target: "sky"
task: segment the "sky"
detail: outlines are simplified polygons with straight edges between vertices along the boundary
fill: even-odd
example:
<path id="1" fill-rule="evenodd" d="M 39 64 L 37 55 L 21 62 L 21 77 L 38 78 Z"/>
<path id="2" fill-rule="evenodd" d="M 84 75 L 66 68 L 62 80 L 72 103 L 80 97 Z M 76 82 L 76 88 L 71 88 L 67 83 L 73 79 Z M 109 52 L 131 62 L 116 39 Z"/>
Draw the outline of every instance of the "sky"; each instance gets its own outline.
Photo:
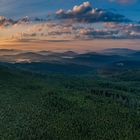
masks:
<path id="1" fill-rule="evenodd" d="M 38 16 L 47 15 L 47 14 L 55 11 L 60 8 L 69 9 L 75 5 L 78 5 L 86 1 L 82 0 L 0 0 L 0 11 L 1 15 L 10 17 L 14 17 L 31 16 Z M 96 7 L 105 9 L 109 9 L 114 10 L 118 12 L 123 14 L 123 13 L 128 16 L 134 18 L 136 17 L 132 17 L 140 14 L 140 1 L 138 0 L 89 0 L 90 3 Z"/>
<path id="2" fill-rule="evenodd" d="M 0 48 L 32 49 L 40 49 L 45 50 L 53 48 L 61 50 L 65 49 L 86 50 L 96 50 L 109 47 L 125 47 L 135 49 L 139 49 L 140 39 L 140 0 L 87 0 L 89 1 L 81 0 L 0 0 Z"/>

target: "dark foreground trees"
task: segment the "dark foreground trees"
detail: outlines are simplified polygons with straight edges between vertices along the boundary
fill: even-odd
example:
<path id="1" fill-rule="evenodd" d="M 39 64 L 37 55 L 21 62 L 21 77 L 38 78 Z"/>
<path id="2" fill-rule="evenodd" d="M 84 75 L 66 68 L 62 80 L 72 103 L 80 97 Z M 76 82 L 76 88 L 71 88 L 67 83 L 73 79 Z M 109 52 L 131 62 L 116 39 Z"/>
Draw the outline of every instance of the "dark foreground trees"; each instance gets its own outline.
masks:
<path id="1" fill-rule="evenodd" d="M 126 92 L 126 90 L 122 90 L 118 89 L 119 85 L 110 81 L 109 83 L 103 79 L 93 79 L 89 77 L 76 77 L 60 75 L 50 75 L 46 76 L 46 77 L 17 70 L 13 70 L 5 68 L 5 69 L 0 70 L 0 77 L 1 75 L 0 84 L 0 139 L 5 140 L 139 140 L 140 136 L 140 116 L 139 109 L 137 106 L 139 101 L 138 86 L 135 86 L 135 91 Z M 126 82 L 122 82 L 121 86 L 126 88 Z M 104 85 L 106 84 L 106 90 Z M 135 108 L 134 104 L 137 104 Z"/>

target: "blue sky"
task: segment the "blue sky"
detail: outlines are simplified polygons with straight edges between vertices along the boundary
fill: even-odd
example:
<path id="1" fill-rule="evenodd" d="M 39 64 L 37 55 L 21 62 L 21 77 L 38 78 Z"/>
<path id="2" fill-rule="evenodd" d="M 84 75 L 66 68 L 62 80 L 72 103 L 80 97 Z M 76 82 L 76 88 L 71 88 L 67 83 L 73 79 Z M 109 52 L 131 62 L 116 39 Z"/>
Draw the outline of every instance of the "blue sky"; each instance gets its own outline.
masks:
<path id="1" fill-rule="evenodd" d="M 8 17 L 14 17 L 16 18 L 24 16 L 44 16 L 57 10 L 58 9 L 62 8 L 65 9 L 69 9 L 75 5 L 78 5 L 85 1 L 86 0 L 0 0 L 0 15 L 2 15 Z M 131 18 L 140 20 L 139 14 L 140 16 L 140 2 L 139 0 L 135 1 L 137 0 L 89 0 L 89 2 L 91 2 L 94 7 L 113 10 L 117 12 L 125 15 Z"/>

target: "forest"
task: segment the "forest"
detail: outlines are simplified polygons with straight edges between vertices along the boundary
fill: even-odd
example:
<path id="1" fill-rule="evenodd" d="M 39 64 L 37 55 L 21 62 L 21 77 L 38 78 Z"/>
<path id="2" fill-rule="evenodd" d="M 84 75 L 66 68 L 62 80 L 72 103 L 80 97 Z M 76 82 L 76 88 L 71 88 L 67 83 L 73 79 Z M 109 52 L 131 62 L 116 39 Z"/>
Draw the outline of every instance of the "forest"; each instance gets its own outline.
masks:
<path id="1" fill-rule="evenodd" d="M 140 136 L 140 81 L 139 77 L 140 75 L 139 70 L 131 70 L 113 73 L 100 72 L 95 74 L 95 72 L 86 74 L 76 74 L 50 73 L 37 73 L 32 71 L 20 69 L 14 66 L 2 64 L 0 66 L 0 139 L 5 140 L 76 140 L 139 140 Z"/>

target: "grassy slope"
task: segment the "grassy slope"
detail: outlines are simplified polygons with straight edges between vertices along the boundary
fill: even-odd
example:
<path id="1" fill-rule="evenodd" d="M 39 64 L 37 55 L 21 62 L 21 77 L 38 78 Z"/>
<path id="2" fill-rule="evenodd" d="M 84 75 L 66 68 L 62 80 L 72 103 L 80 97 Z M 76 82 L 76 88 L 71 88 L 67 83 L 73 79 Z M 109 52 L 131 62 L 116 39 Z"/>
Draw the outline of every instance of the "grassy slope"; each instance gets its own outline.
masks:
<path id="1" fill-rule="evenodd" d="M 120 87 L 127 87 L 126 85 L 131 83 L 124 83 L 123 81 L 121 85 L 115 82 L 110 82 L 110 83 L 105 80 L 99 79 L 95 79 L 92 77 L 75 77 L 59 75 L 55 76 L 54 75 L 41 76 L 1 66 L 0 67 L 0 139 L 7 140 L 61 140 L 95 140 L 134 140 L 132 139 L 138 140 L 140 135 L 140 116 L 137 109 L 118 100 L 111 97 L 107 97 L 104 95 L 98 95 L 98 90 L 108 88 L 105 90 L 111 89 L 114 94 L 118 93 L 120 95 L 125 94 L 133 98 L 134 95 L 139 97 L 138 92 L 138 85 L 135 91 L 128 91 L 124 88 Z M 93 89 L 97 90 L 96 94 L 92 92 Z M 135 93 L 132 97 L 131 96 L 132 93 Z"/>

